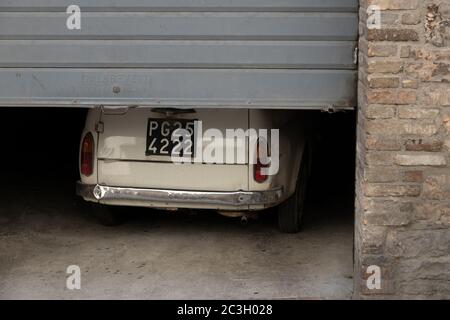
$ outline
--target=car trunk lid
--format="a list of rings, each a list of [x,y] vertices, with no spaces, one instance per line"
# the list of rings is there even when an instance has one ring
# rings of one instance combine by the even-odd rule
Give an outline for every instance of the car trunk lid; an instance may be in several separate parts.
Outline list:
[[[248,110],[204,109],[197,110],[134,108],[116,108],[103,110],[100,122],[97,156],[98,160],[98,176],[100,184],[115,186],[193,190],[228,191],[248,189],[248,167],[247,163],[235,164],[205,163],[195,163],[175,164],[169,155],[160,155],[148,154],[149,119],[162,121],[171,120],[191,121],[200,119],[202,133],[209,129],[217,129],[226,135],[226,129],[241,129],[246,130],[248,126]],[[203,141],[201,150],[203,151],[209,142]],[[223,150],[225,156],[227,152],[228,144]],[[234,150],[234,154],[238,153]]]

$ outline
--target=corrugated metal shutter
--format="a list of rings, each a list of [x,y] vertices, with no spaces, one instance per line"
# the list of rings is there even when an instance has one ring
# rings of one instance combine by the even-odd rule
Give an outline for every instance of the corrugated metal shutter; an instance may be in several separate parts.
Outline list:
[[[81,30],[68,30],[66,8],[75,1],[69,0],[0,0],[0,105],[90,105],[94,104],[192,106],[311,108],[335,107],[350,108],[355,105],[356,68],[354,58],[358,27],[357,0],[79,0],[74,2],[81,7]]]

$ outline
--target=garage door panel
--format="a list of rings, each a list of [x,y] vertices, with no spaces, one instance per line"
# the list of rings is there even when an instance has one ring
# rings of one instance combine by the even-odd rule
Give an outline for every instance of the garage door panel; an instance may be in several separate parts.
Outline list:
[[[308,68],[353,69],[355,66],[353,56],[356,43],[349,41],[319,41],[307,42],[285,41],[261,41],[249,43],[245,41],[115,41],[108,40],[96,41],[77,40],[69,41],[39,40],[31,42],[24,40],[16,40],[12,41],[0,40],[0,67],[46,67],[65,68],[94,67],[105,68],[129,68],[133,67],[146,68]]]
[[[242,11],[246,10],[255,11],[291,11],[295,10],[306,11],[357,11],[357,0],[282,0],[175,0],[77,0],[76,3],[85,11],[136,11],[140,12],[145,11]],[[72,0],[9,0],[0,2],[0,11],[64,11],[70,5],[75,4]]]
[[[66,27],[67,13],[46,13],[36,12],[34,13],[0,13],[0,39],[165,39],[240,40],[355,40],[357,36],[357,29],[358,19],[356,13],[212,13],[142,13],[132,12],[86,13],[82,14],[82,24],[80,30],[70,30]]]
[[[353,98],[356,82],[356,73],[352,70],[342,70],[244,69],[135,69],[11,69],[0,69],[0,105],[20,105],[29,103],[66,105],[75,104],[108,104],[121,105],[125,104],[154,105],[207,106],[221,105],[225,106],[264,107],[297,107],[316,108],[329,107],[337,104],[342,107],[351,107],[354,102]]]

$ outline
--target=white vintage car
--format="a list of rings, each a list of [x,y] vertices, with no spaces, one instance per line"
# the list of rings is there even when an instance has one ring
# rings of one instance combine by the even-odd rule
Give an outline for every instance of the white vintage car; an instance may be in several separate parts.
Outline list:
[[[300,225],[310,161],[310,154],[306,131],[307,121],[294,111],[286,111],[239,109],[192,109],[125,107],[106,108],[97,107],[89,110],[80,145],[80,180],[77,184],[77,194],[93,204],[93,212],[104,225],[114,225],[120,221],[120,213],[114,210],[114,206],[131,206],[148,207],[169,210],[184,209],[212,209],[223,215],[246,218],[258,211],[271,207],[278,206],[279,229],[284,232],[298,232]]]

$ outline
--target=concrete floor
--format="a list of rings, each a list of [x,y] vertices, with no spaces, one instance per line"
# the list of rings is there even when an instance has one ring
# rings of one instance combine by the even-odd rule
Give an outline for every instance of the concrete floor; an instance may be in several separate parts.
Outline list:
[[[303,231],[295,235],[280,234],[277,230],[274,215],[269,213],[245,227],[241,226],[238,220],[222,217],[212,212],[201,212],[197,214],[162,214],[151,210],[135,209],[127,210],[132,217],[124,226],[109,228],[100,226],[82,211],[83,205],[76,201],[71,186],[47,190],[33,187],[4,190],[0,206],[0,299],[261,299],[337,299],[352,298],[352,254],[353,230],[350,209],[340,206],[320,207],[316,204],[309,205]],[[81,268],[81,290],[69,291],[66,287],[66,267],[74,264]],[[21,194],[20,199],[14,198],[12,194]]]

